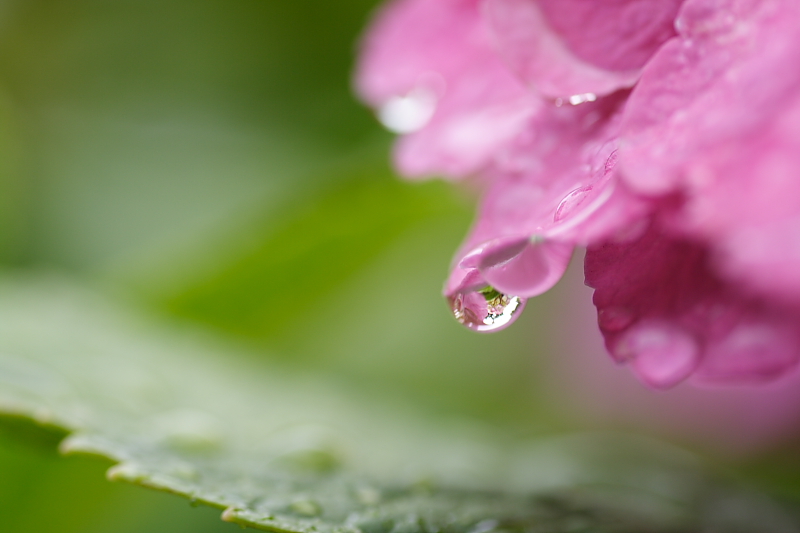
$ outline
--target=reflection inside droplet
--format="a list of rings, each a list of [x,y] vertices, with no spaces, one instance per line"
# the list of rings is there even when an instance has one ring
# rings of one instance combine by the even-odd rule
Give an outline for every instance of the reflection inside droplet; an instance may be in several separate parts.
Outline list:
[[[518,317],[525,305],[525,300],[519,297],[506,295],[488,286],[481,290],[454,294],[448,298],[454,317],[462,324],[469,329],[480,332],[496,331],[509,325]]]
[[[402,134],[411,133],[422,128],[429,122],[436,108],[436,94],[428,90],[417,88],[407,94],[390,98],[378,109],[378,117],[381,123],[388,129],[396,133]]]

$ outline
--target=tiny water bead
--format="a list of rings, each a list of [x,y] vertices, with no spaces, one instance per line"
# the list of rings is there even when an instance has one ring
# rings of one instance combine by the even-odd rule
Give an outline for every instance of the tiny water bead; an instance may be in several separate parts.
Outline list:
[[[577,188],[568,193],[561,201],[557,207],[554,216],[554,222],[559,222],[572,214],[585,202],[593,189],[591,185]]]
[[[597,97],[594,93],[583,93],[581,94],[577,94],[573,95],[568,98],[569,103],[573,106],[588,102],[592,102],[596,101]]]
[[[393,97],[386,101],[378,110],[378,119],[387,129],[395,133],[402,134],[412,133],[421,129],[429,122],[435,112],[437,101],[436,94],[432,91],[416,88],[407,94]]]
[[[598,325],[602,331],[611,332],[619,332],[625,329],[635,321],[635,317],[632,311],[622,307],[609,307],[598,310]]]
[[[580,94],[576,94],[572,95],[567,98],[556,98],[552,101],[556,107],[560,107],[564,105],[565,102],[567,102],[573,106],[575,106],[589,102],[593,102],[597,100],[597,95],[593,93],[584,93]]]
[[[504,294],[489,286],[488,286],[480,290],[469,292],[460,292],[448,297],[451,309],[456,320],[469,329],[480,332],[496,331],[510,325],[518,317],[525,305],[525,299]]]
[[[289,510],[295,514],[312,517],[322,514],[322,507],[316,501],[308,499],[301,499],[293,502],[289,505]]]

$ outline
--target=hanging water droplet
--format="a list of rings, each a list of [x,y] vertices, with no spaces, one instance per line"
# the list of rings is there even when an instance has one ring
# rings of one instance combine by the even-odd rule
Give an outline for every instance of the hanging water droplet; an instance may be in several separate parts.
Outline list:
[[[522,298],[504,294],[488,286],[483,289],[471,292],[457,293],[448,298],[452,312],[458,321],[469,329],[480,332],[496,331],[509,325],[517,318],[524,307],[526,301]]]
[[[436,107],[437,98],[434,92],[420,88],[416,88],[405,95],[395,96],[385,102],[378,111],[378,118],[385,127],[394,133],[403,134],[411,133],[424,127],[432,117]]]
[[[561,201],[557,207],[554,216],[554,222],[558,222],[569,216],[571,214],[586,200],[593,187],[591,185],[577,188],[568,193]]]

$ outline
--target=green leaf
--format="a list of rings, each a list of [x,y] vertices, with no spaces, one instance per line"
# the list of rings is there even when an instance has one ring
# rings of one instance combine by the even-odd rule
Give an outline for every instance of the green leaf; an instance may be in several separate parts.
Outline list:
[[[381,533],[596,532],[793,531],[796,525],[785,511],[767,499],[714,479],[688,454],[650,441],[609,435],[580,435],[533,442],[515,441],[492,429],[461,421],[435,420],[354,391],[346,392],[320,378],[281,371],[195,331],[178,334],[129,315],[91,293],[54,278],[0,281],[0,411],[6,413],[6,426],[23,415],[41,424],[48,439],[60,429],[70,434],[60,445],[62,452],[96,454],[116,461],[107,477],[174,493],[224,510],[222,519],[275,532],[310,533]]]

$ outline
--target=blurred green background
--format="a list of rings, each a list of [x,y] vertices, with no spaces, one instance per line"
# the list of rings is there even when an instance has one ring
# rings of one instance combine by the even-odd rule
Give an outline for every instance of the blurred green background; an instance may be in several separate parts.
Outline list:
[[[69,273],[152,315],[180,324],[202,325],[275,359],[277,364],[328,373],[345,385],[403,399],[429,412],[513,425],[533,432],[541,424],[531,401],[532,352],[525,325],[498,338],[467,335],[451,318],[439,294],[449,260],[470,222],[473,200],[443,183],[408,184],[398,180],[389,168],[390,137],[352,96],[350,83],[358,37],[376,4],[374,0],[319,1],[51,1],[25,0],[0,3],[0,259],[7,270],[52,270]],[[0,434],[0,514],[8,531],[208,531],[235,527],[218,521],[216,509],[194,509],[178,498],[105,481],[106,462],[91,458],[59,458],[52,446],[31,447],[7,432]]]
[[[569,315],[560,301],[572,294],[563,290],[531,304],[519,324],[497,336],[478,336],[465,331],[452,319],[439,293],[451,256],[470,224],[475,199],[443,182],[407,183],[396,179],[389,166],[390,137],[352,96],[350,82],[358,37],[376,3],[372,0],[221,1],[23,0],[0,3],[0,259],[6,270],[53,270],[74,276],[175,327],[204,327],[298,372],[324,372],[345,386],[403,401],[433,416],[479,420],[512,433],[531,435],[593,425],[565,415],[541,381],[554,350],[549,333]],[[104,481],[105,462],[91,458],[58,458],[52,445],[31,447],[7,432],[0,434],[0,511],[5,531],[217,531],[236,527],[216,520],[217,510],[192,508],[182,499]]]

